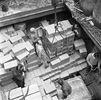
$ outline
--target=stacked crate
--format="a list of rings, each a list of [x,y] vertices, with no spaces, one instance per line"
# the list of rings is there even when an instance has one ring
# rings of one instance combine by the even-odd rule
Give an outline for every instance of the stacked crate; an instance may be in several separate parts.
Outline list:
[[[8,100],[9,97],[9,100],[21,100],[19,99],[24,100],[34,100],[32,99],[39,100],[58,100],[57,95],[56,97],[57,92],[56,94],[56,88],[54,83],[50,81],[44,81],[43,84],[41,82],[41,86],[37,86],[39,85],[36,83],[30,85],[23,88],[19,88],[21,87],[13,89],[9,91],[5,92],[6,98]],[[54,92],[54,96],[53,94]]]
[[[2,28],[0,31],[0,79],[1,85],[5,85],[11,82],[12,82],[12,76],[13,78],[12,71],[16,71],[15,70],[18,65],[19,61],[22,62],[26,59],[26,55],[27,57],[30,53],[34,52],[34,48],[30,41],[29,40],[25,41],[24,41],[23,37],[25,37],[25,33],[21,30],[14,31],[16,30],[12,27],[14,26],[7,26],[9,27]]]
[[[6,85],[12,82],[12,80],[13,74],[12,76],[12,71],[8,70],[9,68],[7,67],[9,67],[7,63],[10,62],[14,61],[13,60],[13,56],[11,52],[11,50],[13,46],[13,45],[10,41],[9,39],[11,34],[12,36],[13,32],[15,35],[14,31],[15,31],[13,27],[11,26],[9,26],[5,28],[1,28],[0,33],[0,82],[2,86],[5,85]],[[12,70],[14,64],[14,67],[17,63],[13,63],[13,64],[10,65],[12,65],[10,69]]]
[[[47,50],[47,52],[50,58],[61,55],[62,54],[66,52],[69,53],[73,50],[73,46],[74,38],[75,35],[73,31],[72,30],[72,26],[69,22],[68,20],[64,20],[64,21],[59,22],[58,30],[60,30],[55,32],[55,25],[53,24],[49,25],[45,27],[46,33],[46,38],[45,39],[46,43],[43,44],[46,44]]]
[[[66,20],[58,22],[58,29],[60,33],[64,33],[68,32],[72,30],[72,26],[68,20]],[[58,31],[55,32],[55,24],[50,24],[52,25],[49,25],[45,27],[43,28],[45,28],[47,37],[53,37],[54,35],[58,35]]]

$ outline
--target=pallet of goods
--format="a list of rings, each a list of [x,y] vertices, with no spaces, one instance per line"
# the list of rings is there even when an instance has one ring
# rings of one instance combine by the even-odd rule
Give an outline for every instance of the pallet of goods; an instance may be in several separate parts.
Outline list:
[[[52,24],[44,27],[45,31],[46,29],[46,34],[45,41],[47,42],[43,43],[46,45],[47,51],[46,51],[49,57],[52,58],[56,56],[58,56],[66,52],[67,52],[67,53],[72,51],[73,49],[73,44],[75,35],[73,31],[72,30],[72,26],[68,20],[64,20],[64,21],[59,22],[58,30],[60,30],[55,32],[55,24]]]
[[[47,51],[49,55],[49,57],[54,56],[56,55],[54,54],[60,55],[66,52],[69,53],[73,50],[73,48],[74,36],[75,36],[73,32],[72,31],[67,33],[65,34],[67,35],[61,35],[63,36],[59,35],[58,35],[54,37],[47,38],[47,43],[48,43],[47,47]]]
[[[6,70],[10,70],[8,69],[12,70],[12,69],[17,67],[18,65],[18,61],[16,60],[11,60],[11,61],[4,63],[4,69]]]
[[[63,64],[69,62],[70,58],[70,57],[67,53],[65,54],[64,54],[60,56],[59,57],[60,61],[61,59],[61,64]]]

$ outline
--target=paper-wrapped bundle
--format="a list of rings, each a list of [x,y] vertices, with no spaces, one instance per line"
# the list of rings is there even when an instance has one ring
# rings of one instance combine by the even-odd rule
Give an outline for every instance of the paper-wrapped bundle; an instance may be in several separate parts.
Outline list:
[[[93,10],[97,1],[98,0],[80,0],[80,5],[82,9],[84,12],[84,14],[88,16],[92,15]]]
[[[96,26],[101,29],[101,0],[97,0],[96,6],[95,7],[93,11],[93,15],[94,21],[95,26]]]

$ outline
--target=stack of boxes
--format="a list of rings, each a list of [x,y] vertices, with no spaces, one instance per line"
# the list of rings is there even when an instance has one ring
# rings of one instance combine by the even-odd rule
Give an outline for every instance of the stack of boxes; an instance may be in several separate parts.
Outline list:
[[[70,58],[70,57],[67,53],[65,54],[64,54],[60,56],[59,57],[59,58],[61,62],[61,64],[63,64],[69,62]]]
[[[20,88],[16,88],[6,92],[5,93],[7,100],[8,100],[8,98],[11,100],[21,100],[19,99],[24,100],[34,100],[32,99],[39,100],[58,100],[57,96],[55,95],[57,95],[56,90],[55,84],[53,82],[49,81],[44,81],[43,85],[41,82],[41,86],[37,86],[39,85],[36,83],[30,85],[26,87],[22,88],[18,87]],[[54,94],[54,95],[51,94],[55,93]]]
[[[47,52],[50,58],[52,58],[56,56],[57,54],[57,56],[67,52],[68,53],[69,53],[73,50],[73,46],[74,38],[75,35],[72,30],[72,26],[68,20],[64,20],[64,21],[59,22],[58,30],[59,31],[55,30],[55,25],[53,24],[49,25],[45,27],[46,33],[46,38],[45,38],[47,42],[48,43],[45,43],[47,48]]]
[[[0,40],[1,38],[0,43],[0,67],[1,65],[0,70],[0,79],[1,85],[8,83],[8,79],[11,80],[12,80],[12,76],[13,77],[11,73],[13,72],[18,65],[18,60],[22,62],[25,60],[28,55],[32,52],[34,52],[34,48],[31,43],[31,42],[27,40],[28,41],[24,41],[23,36],[24,38],[25,34],[23,31],[19,30],[15,31],[16,30],[12,27],[14,26],[9,26],[5,28],[2,28],[0,31]],[[4,79],[5,81],[7,83],[4,83]]]
[[[42,97],[40,92],[39,89],[38,85],[36,83],[34,84],[33,84],[27,87],[21,88],[16,88],[5,93],[6,94],[6,98],[9,98],[11,100],[21,100],[19,99],[28,100],[34,100],[32,99],[38,100],[42,100]]]

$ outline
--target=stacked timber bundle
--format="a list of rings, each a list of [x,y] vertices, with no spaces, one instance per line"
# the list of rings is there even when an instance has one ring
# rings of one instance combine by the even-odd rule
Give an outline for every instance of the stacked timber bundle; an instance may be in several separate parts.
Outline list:
[[[90,16],[91,15],[96,4],[97,0],[80,0],[80,4],[82,9],[83,9],[85,15]]]
[[[93,15],[94,21],[95,26],[96,26],[101,29],[101,0],[97,0],[96,6],[95,7],[93,11]]]

